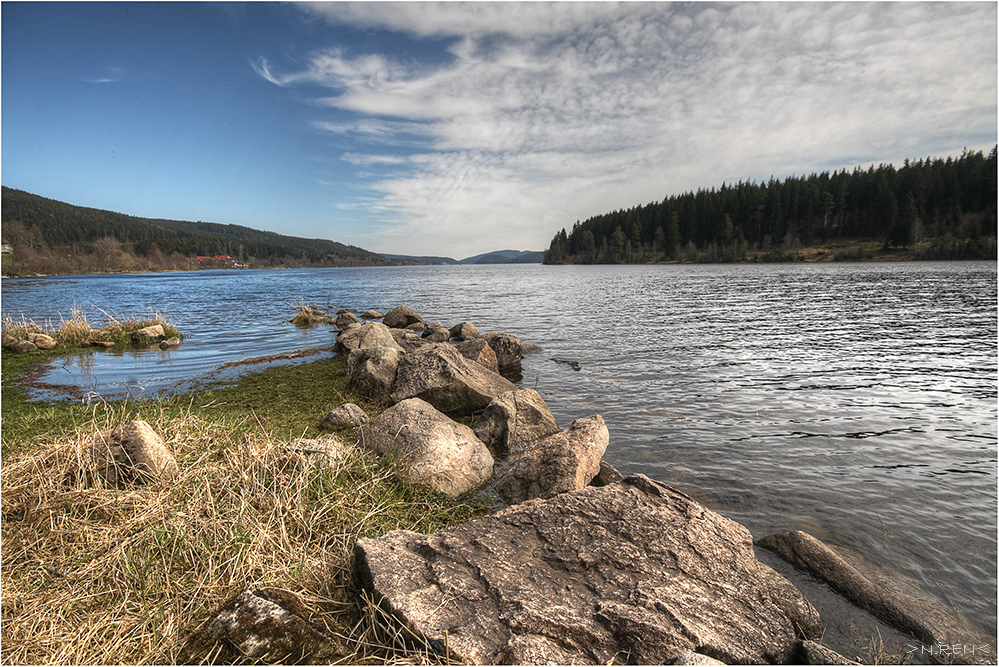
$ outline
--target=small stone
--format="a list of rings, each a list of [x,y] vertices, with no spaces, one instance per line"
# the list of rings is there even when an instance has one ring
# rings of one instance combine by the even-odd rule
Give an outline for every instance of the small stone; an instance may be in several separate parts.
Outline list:
[[[369,422],[368,417],[362,408],[353,403],[346,403],[329,412],[323,420],[322,425],[325,428],[356,427]]]

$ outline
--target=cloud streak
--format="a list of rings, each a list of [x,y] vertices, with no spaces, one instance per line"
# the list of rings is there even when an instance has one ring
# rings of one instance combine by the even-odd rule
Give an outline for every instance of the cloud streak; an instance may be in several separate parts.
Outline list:
[[[407,165],[395,175],[371,176],[363,201],[382,226],[373,243],[378,249],[463,254],[513,245],[541,249],[557,229],[590,215],[720,183],[938,153],[996,141],[996,6],[988,3],[771,3],[670,5],[662,3],[330,3],[307,8],[332,24],[393,31],[423,38],[452,38],[449,61],[433,67],[395,60],[382,53],[351,53],[337,47],[316,52],[303,69],[278,75],[265,59],[255,66],[261,77],[283,87],[309,83],[328,91],[320,100],[335,118],[317,121],[317,129],[370,143],[371,155],[348,153],[342,159],[359,167]]]

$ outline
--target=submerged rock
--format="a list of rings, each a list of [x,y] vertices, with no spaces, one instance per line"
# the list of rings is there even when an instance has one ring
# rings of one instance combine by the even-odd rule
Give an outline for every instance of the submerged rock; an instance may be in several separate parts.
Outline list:
[[[941,608],[935,608],[903,592],[875,583],[820,540],[801,530],[767,536],[757,542],[760,546],[772,551],[797,568],[809,573],[823,581],[850,601],[890,626],[928,645],[960,646],[973,645],[991,647],[994,660],[994,643],[953,613]],[[955,662],[974,661],[974,657],[957,654],[950,656]]]
[[[475,664],[662,664],[683,651],[694,651],[731,664],[789,663],[798,648],[797,627],[808,627],[810,621],[793,617],[774,600],[774,572],[763,573],[754,553],[752,537],[746,528],[709,510],[674,489],[637,475],[617,484],[562,494],[545,501],[531,501],[430,536],[398,530],[376,539],[359,538],[355,550],[355,566],[359,581],[397,620],[432,646],[446,646],[453,662]]]

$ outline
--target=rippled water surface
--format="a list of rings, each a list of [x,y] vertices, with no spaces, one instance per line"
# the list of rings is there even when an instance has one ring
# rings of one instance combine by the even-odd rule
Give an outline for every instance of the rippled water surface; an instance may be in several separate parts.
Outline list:
[[[42,380],[54,384],[73,384],[105,396],[150,395],[207,375],[228,361],[332,344],[329,328],[299,329],[287,323],[299,301],[335,308],[386,310],[403,302],[447,326],[468,319],[481,329],[510,332],[547,349],[525,359],[522,385],[542,393],[563,427],[576,417],[602,413],[612,433],[606,458],[625,473],[640,472],[672,483],[761,535],[800,528],[888,567],[994,632],[996,621],[997,324],[995,263],[906,263],[901,264],[642,266],[464,266],[183,273],[3,280],[2,305],[5,316],[58,319],[76,304],[97,324],[102,310],[123,318],[159,310],[189,336],[177,351],[88,353],[57,361]],[[552,358],[581,362],[578,372]]]

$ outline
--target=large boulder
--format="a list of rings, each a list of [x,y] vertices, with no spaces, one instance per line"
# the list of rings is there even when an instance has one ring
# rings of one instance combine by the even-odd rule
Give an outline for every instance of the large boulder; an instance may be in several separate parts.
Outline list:
[[[559,427],[549,408],[537,391],[532,389],[519,389],[499,395],[492,400],[472,427],[476,434],[492,451],[501,456],[522,453],[527,444],[553,435],[559,432]]]
[[[416,323],[423,324],[424,322],[423,318],[407,305],[400,305],[390,310],[383,318],[383,322],[387,327],[404,329],[411,325]]]
[[[486,341],[496,354],[501,372],[519,371],[523,354],[522,344],[519,338],[510,334],[494,332],[487,332],[481,336]]]
[[[395,349],[402,351],[401,347],[397,344],[389,328],[381,323],[370,322],[349,327],[337,335],[335,348],[338,353],[348,353],[352,350],[377,347],[383,347]]]
[[[94,469],[87,474],[92,479],[93,473],[114,486],[170,480],[179,473],[179,467],[171,450],[147,422],[140,420],[135,420],[110,430],[98,433],[90,450],[90,462]]]
[[[452,661],[467,664],[662,664],[682,651],[695,651],[730,664],[789,664],[799,643],[796,627],[811,635],[818,631],[809,618],[793,618],[772,598],[772,574],[762,575],[748,529],[709,510],[682,493],[639,475],[606,487],[594,487],[516,506],[430,536],[396,530],[376,539],[360,538],[355,546],[355,569],[360,582],[397,620],[432,647],[445,647]]]
[[[601,416],[597,415],[575,420],[566,430],[531,444],[496,482],[495,488],[502,498],[512,505],[536,498],[550,498],[558,494],[585,488],[600,471],[600,461],[609,441],[609,432]]]
[[[393,402],[399,402],[408,398],[419,397],[443,412],[463,414],[470,414],[484,409],[497,395],[517,389],[514,384],[502,377],[465,358],[453,347],[446,343],[426,345],[406,354],[399,366],[394,390],[391,395]]]
[[[489,370],[498,374],[499,370],[498,360],[495,353],[485,340],[478,338],[469,338],[458,342],[454,344],[455,349],[459,351],[464,357],[479,364]]]
[[[403,353],[397,349],[388,347],[366,347],[352,350],[349,354],[347,365],[349,381],[354,388],[363,394],[377,398],[387,398],[392,391],[398,369]]]
[[[488,450],[469,427],[455,422],[426,402],[415,397],[400,402],[384,411],[378,417],[357,429],[359,445],[381,455],[388,455],[403,466],[410,481],[454,497],[481,486],[492,474],[493,460]]]

